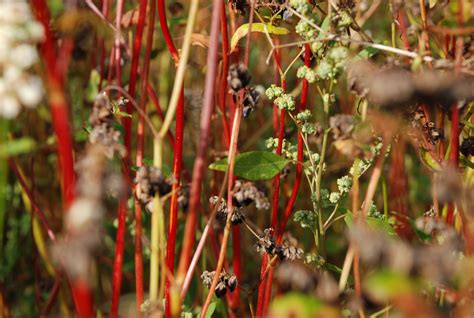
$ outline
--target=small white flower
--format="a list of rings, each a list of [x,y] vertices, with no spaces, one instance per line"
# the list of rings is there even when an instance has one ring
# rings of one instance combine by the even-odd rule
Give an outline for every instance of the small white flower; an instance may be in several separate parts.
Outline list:
[[[12,86],[21,78],[22,74],[21,69],[20,69],[15,65],[9,64],[5,66],[4,70],[3,77],[7,85]]]
[[[11,63],[23,69],[26,69],[32,66],[38,59],[38,55],[36,49],[32,45],[28,44],[22,44],[17,46],[11,51],[10,58]]]
[[[20,108],[20,104],[15,96],[7,94],[3,95],[0,95],[0,115],[6,118],[10,119],[15,117],[18,115]]]
[[[7,23],[23,23],[31,19],[31,15],[29,7],[27,1],[14,1],[10,2],[2,2],[2,10],[0,10],[0,22]]]
[[[29,35],[31,40],[37,42],[37,41],[41,41],[44,39],[45,35],[44,29],[42,25],[39,23],[35,21],[31,21],[26,25],[26,29]]]
[[[26,78],[19,81],[17,86],[15,86],[16,93],[19,99],[24,106],[31,108],[35,107],[41,100],[43,95],[43,87],[41,79],[36,76],[30,76]]]

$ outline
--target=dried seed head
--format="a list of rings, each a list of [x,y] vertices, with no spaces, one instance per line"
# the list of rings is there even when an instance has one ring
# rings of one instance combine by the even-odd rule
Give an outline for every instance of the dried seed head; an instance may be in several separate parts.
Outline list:
[[[107,95],[103,94],[99,94],[95,99],[91,114],[89,118],[89,121],[92,126],[92,130],[89,136],[89,142],[92,144],[99,144],[103,146],[103,151],[108,158],[112,158],[116,152],[123,157],[126,153],[125,147],[120,142],[121,133],[114,128],[114,117],[112,111],[112,106]]]
[[[140,191],[139,198],[143,204],[148,204],[153,198],[157,193],[161,196],[165,195],[171,191],[171,185],[169,181],[163,175],[160,169],[156,167],[141,166],[138,170],[136,174],[135,181],[140,187]]]
[[[189,204],[189,190],[186,188],[180,188],[180,190],[178,192],[178,207],[183,211],[187,211]]]
[[[271,255],[275,255],[276,254],[278,250],[273,237],[273,229],[269,228],[268,228],[264,230],[264,234],[260,236],[256,244],[255,245],[257,252],[261,253],[265,252]]]
[[[215,294],[217,298],[221,298],[225,296],[227,292],[227,288],[226,284],[222,281],[220,281],[217,285],[215,289]]]
[[[242,209],[240,208],[235,207],[234,206],[233,211],[231,218],[231,223],[234,225],[240,224],[244,222],[245,219],[245,215],[242,213]]]
[[[298,242],[297,241],[297,240],[288,233],[285,233],[282,245],[276,249],[277,251],[277,255],[279,256],[280,260],[289,260],[293,261],[296,259],[300,259],[303,255],[303,250],[299,248],[296,247]]]
[[[228,82],[230,89],[231,93],[235,94],[242,89],[246,87],[247,87],[250,82],[251,77],[249,73],[247,68],[242,64],[234,64],[230,66],[228,76]]]
[[[208,271],[204,271],[201,276],[202,281],[203,279],[203,284],[208,288],[209,288],[212,282],[213,278],[215,274],[215,271],[210,272]]]
[[[470,156],[474,156],[474,137],[470,136],[470,137],[465,138],[460,146],[460,152],[466,157]]]
[[[234,202],[237,207],[242,207],[250,205],[254,202],[256,206],[256,208],[260,210],[269,208],[270,204],[268,199],[263,191],[259,190],[255,184],[251,182],[245,182],[241,180],[236,180],[233,191],[233,196]]]
[[[237,277],[234,275],[230,275],[227,280],[226,282],[227,286],[232,293],[238,285]]]
[[[250,87],[246,90],[243,102],[244,107],[243,108],[243,118],[247,118],[254,109],[256,106],[260,98],[261,92],[255,88],[254,86]]]
[[[335,140],[344,140],[350,138],[355,127],[355,121],[354,116],[345,114],[338,114],[333,116],[329,118],[329,123]]]

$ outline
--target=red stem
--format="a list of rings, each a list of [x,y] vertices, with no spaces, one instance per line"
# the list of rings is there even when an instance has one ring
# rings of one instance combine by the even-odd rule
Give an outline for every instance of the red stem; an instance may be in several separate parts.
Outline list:
[[[105,47],[105,41],[102,37],[99,41],[98,45],[100,54],[100,60],[99,64],[100,66],[100,78],[98,90],[100,91],[102,90],[102,86],[105,74],[105,56],[106,52]],[[105,18],[107,18],[109,10],[109,1],[107,0],[103,0],[102,5],[102,13]]]
[[[190,195],[189,208],[186,217],[186,222],[181,255],[178,272],[178,276],[183,279],[189,266],[195,241],[196,230],[201,196],[202,181],[206,164],[206,157],[208,149],[211,121],[214,103],[215,80],[217,71],[217,61],[219,38],[219,17],[221,9],[223,6],[223,1],[214,1],[215,6],[213,6],[210,36],[210,44],[207,57],[207,65],[208,69],[206,74],[200,127],[201,127],[199,143],[197,154],[194,164]]]
[[[451,141],[450,164],[454,169],[458,170],[459,164],[459,142],[460,130],[459,128],[460,114],[457,101],[456,103],[455,101],[451,107]],[[461,69],[463,54],[463,47],[464,45],[462,36],[459,36],[455,44],[455,73],[459,75]],[[458,12],[457,17],[459,26],[463,27],[464,23],[463,12],[463,0],[458,0]],[[454,203],[449,203],[448,210],[446,219],[446,223],[452,225],[454,222]]]
[[[138,68],[143,35],[145,26],[145,22],[147,5],[148,0],[140,0],[139,8],[139,12],[137,26],[133,45],[131,65],[129,85],[128,94],[133,98],[135,98],[137,78]],[[127,162],[130,157],[131,143],[132,134],[131,131],[131,118],[127,117],[123,117],[124,135],[124,143],[127,153]],[[128,114],[132,114],[133,108],[131,101],[126,106],[126,111]],[[140,115],[140,120],[142,120]]]
[[[122,272],[124,256],[124,250],[126,226],[127,198],[124,197],[119,200],[119,206],[117,216],[118,222],[117,229],[113,271],[112,292],[112,300],[110,314],[111,317],[118,317],[118,312],[122,280]],[[122,71],[120,63],[122,54],[120,40],[117,35],[116,37],[113,50],[114,51],[115,73],[117,84],[118,86],[122,86]],[[116,12],[116,28],[118,33],[120,34],[122,17],[124,8],[124,0],[118,0]],[[130,173],[128,164],[129,160],[129,149],[127,149],[127,153],[124,159],[122,174],[126,181],[129,177]],[[124,117],[123,125],[125,125],[126,121],[126,117]],[[109,70],[110,74],[113,70]]]
[[[168,232],[168,239],[166,253],[166,267],[170,273],[174,273],[175,250],[176,242],[177,224],[178,202],[178,193],[182,167],[183,131],[184,133],[184,91],[182,88],[176,111],[176,125],[173,166],[173,175],[175,179],[172,189],[172,195],[170,205],[170,212]],[[164,0],[157,0],[157,4],[159,17],[160,26],[163,33],[166,44],[175,63],[176,68],[179,62],[179,55],[171,37],[167,23],[166,12]],[[166,317],[171,317],[170,306],[170,289],[171,281],[167,275],[165,289],[165,304],[166,302],[165,313]]]
[[[143,273],[142,242],[142,211],[140,203],[135,199],[135,267],[136,289],[136,304],[137,316],[141,317],[141,306],[144,300]],[[146,112],[147,91],[151,54],[153,43],[153,38],[155,19],[155,2],[151,0],[150,7],[146,45],[143,66],[141,87],[140,102],[140,108],[144,114]],[[143,166],[145,135],[145,119],[143,116],[139,116],[137,131],[137,143],[136,166]],[[145,6],[145,13],[146,11],[146,3]]]
[[[48,97],[51,107],[53,127],[58,143],[58,158],[60,171],[62,190],[62,195],[64,202],[64,210],[67,211],[67,207],[73,202],[75,193],[75,180],[72,137],[67,104],[63,89],[63,74],[58,74],[57,61],[54,36],[50,28],[50,14],[45,0],[32,1],[32,6],[36,17],[44,27],[45,33],[45,41],[40,45],[41,53],[45,62],[49,87]],[[71,280],[71,288],[77,313],[79,317],[92,317],[94,312],[93,307],[92,293],[88,284],[81,280]]]
[[[223,125],[224,133],[225,144],[229,145],[230,139],[230,130],[226,112],[226,100],[228,95],[227,88],[227,77],[229,66],[229,58],[228,53],[229,49],[227,29],[227,20],[225,6],[221,6],[221,11],[220,16],[221,24],[222,46],[222,76],[221,85],[219,93],[219,104],[221,109],[222,115],[222,121]]]
[[[268,275],[265,277],[260,277],[260,283],[258,299],[256,316],[261,317],[264,312],[266,299],[270,297],[271,293],[266,287],[268,283],[267,282],[272,275]],[[277,231],[278,219],[278,207],[280,187],[280,174],[277,174],[274,179],[274,189],[272,203],[272,207],[271,228]],[[285,110],[280,110],[279,122],[278,139],[278,145],[276,151],[277,154],[281,155],[284,135],[284,127],[286,112]],[[275,67],[281,75],[281,68],[278,50],[274,50],[274,55]],[[267,258],[265,254],[262,261],[261,274],[264,273],[267,265],[266,258]],[[281,77],[281,85],[284,91],[286,91],[286,79],[283,77]],[[278,107],[274,104],[274,110]]]
[[[281,243],[282,235],[283,237],[284,230],[291,214],[296,200],[301,180],[303,168],[301,163],[304,160],[303,155],[304,146],[301,131],[298,135],[297,148],[297,155],[296,174],[295,181],[293,186],[291,195],[286,207],[285,212],[281,221],[279,230],[277,234],[277,244]],[[309,84],[307,80],[303,79],[301,98],[299,111],[303,111],[307,108],[308,88]],[[309,44],[305,44],[305,54],[304,59],[305,66],[310,67],[311,52]]]

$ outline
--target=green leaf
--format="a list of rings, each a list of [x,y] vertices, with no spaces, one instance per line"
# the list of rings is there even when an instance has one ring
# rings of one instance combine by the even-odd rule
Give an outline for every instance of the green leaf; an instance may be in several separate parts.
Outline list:
[[[261,151],[253,151],[251,152],[243,153],[236,156],[234,171],[234,175],[251,181],[264,180],[270,179],[276,176],[290,161],[278,155],[271,152]],[[208,169],[226,172],[227,168],[227,158],[215,162],[210,165]]]
[[[281,27],[274,26],[268,23],[252,23],[252,27],[251,31],[254,32],[265,33],[279,35],[284,35],[290,33],[288,29]],[[236,30],[231,39],[231,53],[235,48],[240,40],[247,35],[249,30],[249,24],[247,23],[242,25]]]
[[[420,149],[420,157],[423,164],[433,171],[437,171],[438,172],[442,170],[441,165],[433,156],[430,152],[426,151],[427,150]]]
[[[30,152],[33,150],[36,144],[34,140],[30,138],[25,137],[20,139],[11,140],[4,144],[0,145],[0,156],[1,158],[5,158],[22,154]]]
[[[90,76],[86,91],[86,100],[89,102],[93,102],[99,93],[98,88],[100,80],[100,75],[98,71],[94,69],[93,71],[92,69]]]
[[[359,52],[355,59],[367,59],[373,56],[379,52],[379,50],[375,48],[371,47],[367,47],[365,48]]]
[[[393,272],[389,271],[380,271],[372,274],[365,280],[364,288],[365,288],[372,298],[378,301],[383,302],[387,301],[392,298],[397,296],[406,295],[412,293],[415,289],[415,282],[411,281],[410,278],[400,273]]]
[[[323,21],[321,25],[321,29],[325,32],[320,32],[315,40],[316,44],[313,49],[316,51],[320,50],[323,46],[324,43],[322,41],[326,36],[327,38],[327,33],[324,33],[327,32],[328,32],[331,25],[331,20],[328,15]]]
[[[118,111],[114,113],[119,117],[127,117],[132,118],[132,115],[127,113],[128,112]]]
[[[286,318],[295,317],[322,317],[331,318],[340,316],[338,312],[335,308],[326,305],[313,296],[300,293],[291,292],[277,298],[271,303],[269,311],[269,316],[272,317]]]
[[[216,304],[215,302],[211,302],[209,305],[208,309],[206,313],[206,318],[211,318],[216,308]]]
[[[367,216],[365,220],[369,227],[373,230],[380,231],[385,233],[390,236],[397,236],[397,235],[394,229],[390,223],[385,219],[381,219],[368,216]],[[353,216],[351,212],[350,212],[345,215],[344,219],[346,223],[349,227],[352,226],[353,222]]]

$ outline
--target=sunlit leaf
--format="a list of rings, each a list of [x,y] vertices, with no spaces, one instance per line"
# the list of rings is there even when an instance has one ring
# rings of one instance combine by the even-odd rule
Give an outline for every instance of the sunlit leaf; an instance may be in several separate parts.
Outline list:
[[[252,27],[251,31],[254,32],[265,33],[279,35],[284,35],[289,33],[289,30],[283,27],[274,26],[268,23],[252,23]],[[247,23],[242,25],[236,30],[231,39],[231,51],[233,51],[237,45],[240,39],[241,39],[247,35],[249,30],[249,24]]]
[[[431,153],[422,149],[420,149],[420,157],[422,162],[429,168],[433,171],[441,171],[442,169],[441,164],[435,159]]]
[[[289,293],[277,298],[271,303],[269,310],[269,316],[272,317],[286,318],[295,317],[327,317],[325,318],[340,317],[338,311],[331,307],[324,304],[313,296],[297,293]]]
[[[4,144],[0,145],[0,157],[4,158],[26,153],[31,152],[34,148],[36,144],[34,140],[30,138],[24,138],[13,140],[11,140]]]
[[[369,227],[374,230],[383,232],[391,236],[395,236],[397,235],[394,229],[390,223],[386,219],[382,219],[376,218],[370,216],[366,216],[365,220]],[[351,212],[345,215],[344,219],[346,223],[349,227],[352,226],[353,222],[353,216]]]
[[[365,289],[373,299],[384,302],[396,296],[402,295],[406,295],[412,293],[415,289],[415,282],[411,281],[410,278],[400,273],[393,272],[389,271],[380,271],[369,275],[365,281],[364,285]]]
[[[278,155],[271,152],[259,151],[253,151],[251,152],[243,153],[236,156],[235,162],[234,173],[236,176],[253,181],[270,179],[276,176],[290,161]],[[209,167],[210,169],[225,172],[227,169],[227,158],[212,163]]]

